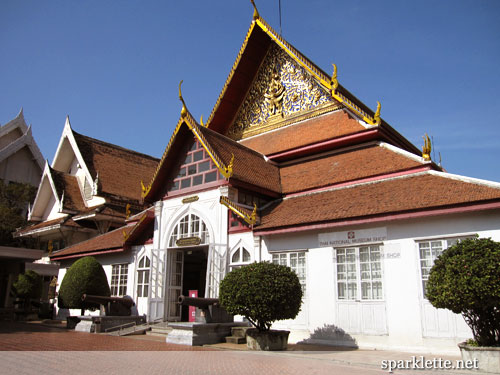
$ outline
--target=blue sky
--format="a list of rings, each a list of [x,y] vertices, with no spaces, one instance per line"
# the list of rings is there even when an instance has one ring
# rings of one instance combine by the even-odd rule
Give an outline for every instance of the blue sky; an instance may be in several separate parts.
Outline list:
[[[249,0],[192,1],[38,1],[0,0],[0,123],[4,124],[16,116],[21,107],[45,158],[52,161],[67,114],[75,131],[96,138],[158,157],[162,154],[179,117],[178,82],[184,80],[183,95],[194,118],[208,117],[222,88],[250,25],[253,10]],[[500,0],[397,0],[303,1],[282,0],[282,31],[285,38],[330,75],[332,62],[337,64],[339,82],[374,110],[378,99],[382,104],[382,118],[420,148],[427,132],[434,140],[436,161],[440,151],[444,167],[450,172],[500,182],[500,72]],[[278,1],[255,0],[260,14],[270,25],[279,30]]]

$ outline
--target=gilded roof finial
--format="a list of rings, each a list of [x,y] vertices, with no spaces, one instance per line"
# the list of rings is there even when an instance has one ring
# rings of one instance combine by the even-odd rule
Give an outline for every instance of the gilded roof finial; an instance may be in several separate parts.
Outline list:
[[[181,86],[183,82],[183,80],[181,80],[179,84],[179,98],[181,101],[183,105],[182,109],[181,110],[181,117],[184,118],[185,118],[187,114],[187,110],[186,105],[182,96],[181,90]]]
[[[332,91],[335,91],[338,87],[339,85],[337,77],[337,68],[336,64],[332,64],[333,66],[333,73],[331,79]]]
[[[130,203],[127,203],[126,208],[125,206],[126,218],[127,219],[129,218],[131,214],[130,207],[131,207]]]
[[[380,125],[381,123],[381,119],[380,115],[381,109],[381,105],[379,101],[377,101],[377,109],[374,115],[374,118],[376,125]]]
[[[249,218],[252,225],[256,223],[257,219],[256,215],[257,211],[257,206],[255,202],[254,203],[254,208]]]
[[[223,174],[226,178],[230,178],[233,174],[234,157],[234,154],[232,154],[232,157],[229,164],[228,165],[225,169]]]
[[[200,124],[202,127],[206,127],[205,126],[203,122],[203,115],[201,115],[200,120]]]
[[[260,18],[260,15],[259,14],[256,6],[254,0],[250,0],[254,8],[253,19],[256,20]]]
[[[431,159],[430,155],[432,150],[431,141],[429,137],[426,132],[424,138],[423,136],[424,141],[424,145],[422,148],[422,156],[425,161],[430,161]]]

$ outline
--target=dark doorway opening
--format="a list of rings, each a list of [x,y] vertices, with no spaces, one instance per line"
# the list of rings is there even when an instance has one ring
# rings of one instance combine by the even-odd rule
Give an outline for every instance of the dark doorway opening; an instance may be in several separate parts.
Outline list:
[[[198,297],[204,297],[206,281],[207,261],[208,248],[199,249],[186,250],[184,254],[184,261],[183,284],[182,294],[189,297],[189,290],[198,290]],[[183,306],[181,316],[181,321],[188,321],[189,311],[189,306]]]

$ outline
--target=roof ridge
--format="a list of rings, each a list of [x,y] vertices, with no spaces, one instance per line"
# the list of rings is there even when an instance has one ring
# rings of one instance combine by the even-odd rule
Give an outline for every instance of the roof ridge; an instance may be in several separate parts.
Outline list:
[[[486,186],[491,188],[500,189],[500,182],[498,182],[471,177],[440,171],[432,170],[427,171],[432,175],[433,175],[454,180],[469,183]]]
[[[127,148],[114,144],[94,138],[84,135],[73,130],[72,131],[75,136],[84,138],[85,139],[89,141],[93,142],[116,149],[141,156],[154,160],[159,161],[160,159],[150,155],[137,151]],[[78,139],[77,142],[78,144]]]

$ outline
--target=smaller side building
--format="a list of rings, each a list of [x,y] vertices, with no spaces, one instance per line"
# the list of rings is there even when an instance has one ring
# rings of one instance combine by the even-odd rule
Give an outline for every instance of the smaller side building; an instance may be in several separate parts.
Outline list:
[[[17,117],[0,127],[0,179],[7,183],[12,182],[27,183],[34,186],[38,186],[44,167],[44,159],[32,135],[31,127],[26,124],[22,108]]]
[[[44,164],[44,159],[32,135],[31,126],[27,126],[22,108],[16,117],[4,125],[0,126],[0,183],[7,185],[14,184],[26,184],[37,187],[40,181]],[[2,207],[4,220],[10,221],[1,227],[4,234],[0,243],[0,309],[12,307],[12,300],[11,291],[13,282],[17,279],[18,274],[24,272],[26,263],[28,264],[42,255],[41,251],[12,246],[19,246],[13,243],[9,227],[15,228],[15,221],[20,221],[25,216],[30,202],[24,202],[16,202],[15,207]],[[18,219],[12,220],[12,215]]]

